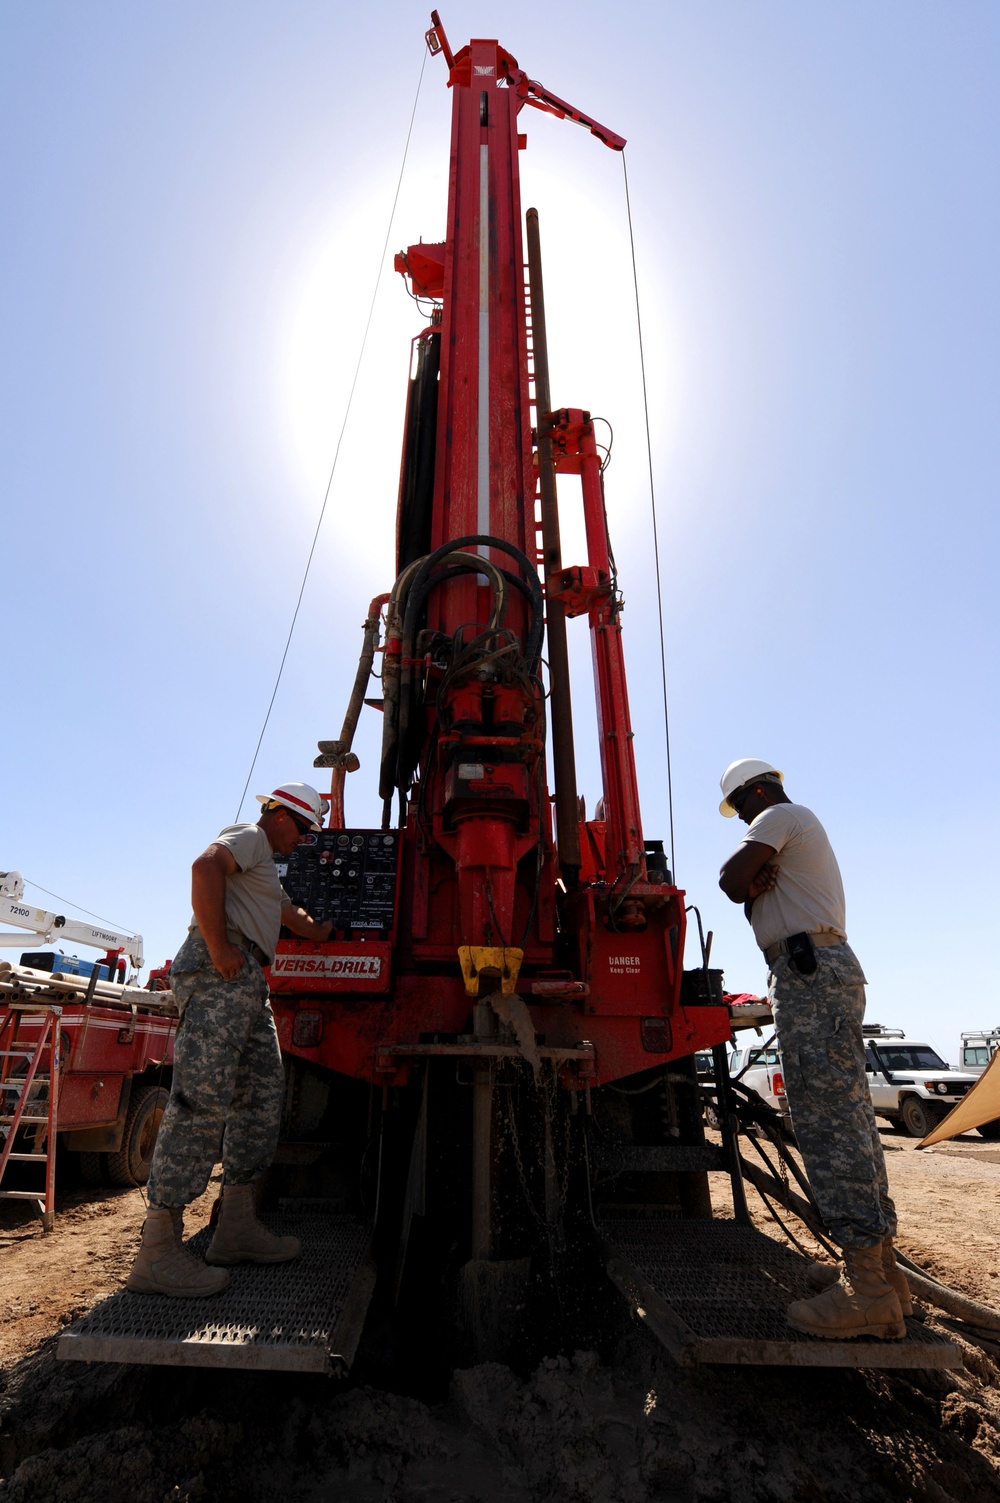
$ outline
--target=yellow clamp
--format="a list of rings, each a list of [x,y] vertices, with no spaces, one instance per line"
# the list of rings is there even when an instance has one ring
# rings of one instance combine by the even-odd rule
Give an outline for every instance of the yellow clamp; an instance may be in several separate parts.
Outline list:
[[[501,993],[508,996],[514,993],[524,952],[521,948],[494,946],[460,946],[457,950],[466,991],[469,996],[480,995],[480,972],[490,971],[499,973],[501,980]]]

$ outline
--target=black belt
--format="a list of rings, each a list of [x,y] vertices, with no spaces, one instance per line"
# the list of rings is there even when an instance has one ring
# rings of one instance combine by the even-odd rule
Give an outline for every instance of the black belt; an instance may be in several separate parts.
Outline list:
[[[247,951],[262,966],[267,966],[271,964],[271,959],[262,948],[239,931],[234,929],[227,929],[227,937],[233,943]]]
[[[828,932],[824,933],[817,932],[808,934],[814,947],[818,948],[839,946],[847,943],[846,939],[841,935]],[[781,955],[788,953],[788,940],[779,940],[763,949],[766,962],[770,964]]]
[[[261,966],[267,966],[271,964],[272,957],[268,956],[262,948],[248,938],[241,932],[232,927],[227,927],[226,936],[229,941],[248,952]],[[189,932],[204,941],[204,937],[198,925],[192,924]]]

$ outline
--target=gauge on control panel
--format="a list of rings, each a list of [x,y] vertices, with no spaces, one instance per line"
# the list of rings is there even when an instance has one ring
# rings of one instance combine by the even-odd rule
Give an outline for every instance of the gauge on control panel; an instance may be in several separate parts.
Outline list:
[[[276,858],[279,875],[289,897],[319,922],[332,920],[335,931],[379,930],[387,933],[393,926],[399,832],[377,830],[324,830],[304,840],[290,857]]]

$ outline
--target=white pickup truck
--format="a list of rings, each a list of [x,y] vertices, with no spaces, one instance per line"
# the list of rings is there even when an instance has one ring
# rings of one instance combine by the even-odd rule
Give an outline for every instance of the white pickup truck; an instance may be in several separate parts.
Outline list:
[[[778,1112],[781,1118],[780,1127],[787,1139],[793,1140],[782,1072],[780,1056],[772,1036],[765,1044],[754,1044],[730,1049],[727,1058],[730,1079],[759,1096],[761,1100]],[[695,1057],[697,1074],[705,1097],[705,1116],[708,1126],[715,1128],[719,1126],[715,1095],[715,1077],[711,1051],[700,1051]]]
[[[903,1031],[874,1024],[864,1025],[867,1078],[875,1114],[915,1137],[924,1137],[976,1083],[976,1074],[958,1071],[946,1064],[929,1044],[905,1038]],[[781,1114],[786,1132],[792,1135],[780,1055],[772,1037],[766,1043],[732,1049],[729,1055],[729,1075],[758,1095]],[[1000,1119],[979,1126],[979,1135],[989,1140],[1000,1139]],[[707,1084],[712,1078],[711,1055],[706,1053],[704,1068],[698,1071]]]
[[[946,1064],[929,1044],[906,1038],[902,1030],[886,1028],[873,1024],[864,1026],[867,1078],[875,1113],[915,1137],[924,1137],[976,1083],[976,1075],[958,1071]],[[979,1128],[980,1135],[986,1138],[1000,1137],[1000,1122],[991,1122]]]
[[[787,1118],[788,1110],[780,1055],[775,1044],[771,1042],[766,1045],[757,1044],[733,1049],[729,1057],[729,1071],[731,1079],[736,1079],[749,1089],[753,1090],[770,1106]]]

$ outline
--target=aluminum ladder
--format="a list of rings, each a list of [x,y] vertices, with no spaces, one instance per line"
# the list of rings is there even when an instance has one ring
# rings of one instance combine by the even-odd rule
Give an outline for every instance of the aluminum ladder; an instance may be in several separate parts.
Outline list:
[[[10,1001],[0,1009],[0,1198],[30,1201],[40,1216],[45,1233],[53,1228],[57,1131],[57,1105],[59,1074],[59,1026],[62,1010],[59,1005]],[[2,1188],[5,1175],[10,1162],[27,1162],[44,1166],[44,1187],[32,1190]]]

